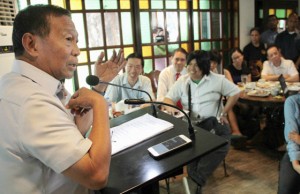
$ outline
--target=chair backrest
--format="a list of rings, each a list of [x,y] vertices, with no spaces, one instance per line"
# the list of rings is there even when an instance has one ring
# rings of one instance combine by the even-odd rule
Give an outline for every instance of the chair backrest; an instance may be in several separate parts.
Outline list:
[[[144,75],[148,77],[151,81],[152,89],[155,96],[156,97],[158,82],[158,80],[160,72],[159,70],[154,70],[149,73],[145,73]]]

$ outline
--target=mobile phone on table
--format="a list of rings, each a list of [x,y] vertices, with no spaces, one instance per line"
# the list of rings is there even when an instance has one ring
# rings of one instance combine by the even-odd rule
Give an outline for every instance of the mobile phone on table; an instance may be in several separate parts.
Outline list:
[[[191,143],[192,142],[189,138],[184,135],[179,135],[175,137],[174,137],[163,142],[155,145],[149,148],[148,149],[149,153],[154,157],[157,158],[165,155],[178,149]]]

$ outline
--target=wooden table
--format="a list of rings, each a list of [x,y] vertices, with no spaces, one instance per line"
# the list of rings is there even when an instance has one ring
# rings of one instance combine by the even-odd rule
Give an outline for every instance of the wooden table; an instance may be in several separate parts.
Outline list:
[[[266,97],[259,97],[251,96],[247,95],[247,94],[244,89],[240,94],[239,102],[244,103],[246,103],[250,105],[258,106],[268,108],[279,107],[283,107],[284,103],[286,98],[283,96],[278,96],[274,97],[271,95],[270,95]]]

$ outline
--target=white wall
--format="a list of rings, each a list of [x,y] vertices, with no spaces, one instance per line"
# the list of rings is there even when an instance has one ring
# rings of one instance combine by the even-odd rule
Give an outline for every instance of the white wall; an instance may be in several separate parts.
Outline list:
[[[240,24],[239,22],[240,27],[239,32],[240,30],[240,47],[243,51],[244,46],[250,42],[250,38],[249,33],[250,29],[254,27],[255,23],[255,0],[240,0],[239,3],[239,12]]]

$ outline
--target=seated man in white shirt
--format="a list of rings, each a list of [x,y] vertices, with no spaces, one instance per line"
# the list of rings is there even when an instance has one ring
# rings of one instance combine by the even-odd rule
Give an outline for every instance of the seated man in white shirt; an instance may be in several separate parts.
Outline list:
[[[292,60],[288,60],[283,58],[280,53],[280,51],[278,47],[274,45],[273,45],[269,47],[268,46],[267,53],[268,60],[263,63],[263,69],[261,73],[261,77],[266,80],[269,81],[277,81],[280,75],[282,74],[285,79],[285,81],[292,82],[298,82],[299,80],[299,74]]]
[[[178,78],[178,77],[186,74],[187,72],[185,67],[186,63],[187,54],[186,50],[182,48],[177,48],[174,52],[171,59],[171,65],[164,69],[162,71],[159,76],[158,82],[157,95],[157,101],[163,101],[164,98],[172,86]]]
[[[136,53],[131,53],[126,59],[127,63],[126,64],[126,71],[125,73],[114,78],[111,83],[122,86],[129,87],[134,89],[143,90],[149,93],[152,99],[154,98],[150,79],[148,77],[141,75],[144,65],[143,57],[140,54]],[[118,102],[122,100],[129,99],[139,99],[150,100],[148,95],[146,93],[119,87],[109,85],[107,88],[106,92],[104,97],[110,102]]]

